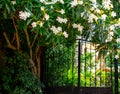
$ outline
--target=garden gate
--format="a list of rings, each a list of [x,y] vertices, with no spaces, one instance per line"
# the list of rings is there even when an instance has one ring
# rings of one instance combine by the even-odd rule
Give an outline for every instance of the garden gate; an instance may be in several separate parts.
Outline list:
[[[44,94],[119,94],[118,85],[118,75],[119,71],[117,60],[112,59],[115,57],[109,55],[109,54],[103,58],[98,58],[98,54],[95,49],[96,47],[96,45],[94,45],[90,42],[84,41],[80,39],[78,39],[76,45],[73,47],[67,47],[67,46],[63,44],[59,44],[57,49],[53,48],[49,49],[46,54],[47,54],[47,57],[43,59],[47,61],[44,64],[43,62],[42,73],[42,79],[45,85],[44,92]],[[75,48],[74,50],[72,49]],[[59,47],[59,51],[58,49]]]

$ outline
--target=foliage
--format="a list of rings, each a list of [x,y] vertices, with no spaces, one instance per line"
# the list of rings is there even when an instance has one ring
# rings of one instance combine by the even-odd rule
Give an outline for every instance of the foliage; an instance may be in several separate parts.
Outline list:
[[[118,2],[113,2],[109,0],[95,1],[97,0],[91,1],[93,0],[72,0],[74,1],[68,0],[67,1],[61,0],[48,1],[44,0],[34,0],[36,1],[28,0],[22,1],[18,0],[14,1],[6,0],[1,0],[0,6],[1,10],[1,15],[3,14],[2,18],[0,19],[7,18],[14,18],[16,21],[17,19],[16,24],[18,24],[18,28],[21,29],[29,28],[31,25],[32,29],[29,31],[35,32],[43,36],[41,42],[45,44],[51,42],[57,42],[58,37],[56,41],[56,35],[57,37],[59,36],[67,38],[67,40],[74,43],[77,35],[82,36],[86,39],[90,39],[90,40],[101,44],[110,42],[108,46],[106,47],[110,46],[111,48],[113,42],[116,43],[116,40],[113,40],[109,39],[109,36],[112,36],[112,38],[117,39],[116,36],[120,37],[119,36],[119,17],[117,14],[119,14],[117,10],[114,9],[113,3],[118,4]],[[116,34],[111,35],[112,32]],[[115,10],[117,13],[116,15]],[[106,36],[103,35],[106,34]]]
[[[58,85],[60,86],[67,85],[68,81],[69,76],[68,78],[67,74],[68,76],[68,72],[67,72],[71,65],[73,61],[73,59],[71,59],[75,57],[73,57],[74,51],[74,45],[73,47],[69,46],[68,46],[64,43],[65,44],[60,44],[55,47],[54,48],[49,46],[49,49],[47,49],[46,54],[46,68],[48,69],[46,75],[48,76],[45,78],[50,78],[48,79],[47,80],[48,83],[45,84],[49,86],[51,85],[55,86]]]
[[[0,93],[9,94],[31,94],[35,93],[38,94],[42,94],[42,90],[41,86],[43,86],[42,84],[37,77],[38,76],[36,76],[32,73],[30,69],[31,69],[32,66],[30,64],[28,60],[29,59],[22,56],[16,52],[15,53],[13,56],[9,57],[6,58],[6,65],[3,69],[1,75],[0,73],[1,80],[0,89]]]

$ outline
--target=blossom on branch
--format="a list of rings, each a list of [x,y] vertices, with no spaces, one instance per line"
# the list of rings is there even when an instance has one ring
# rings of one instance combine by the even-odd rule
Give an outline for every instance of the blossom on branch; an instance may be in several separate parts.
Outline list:
[[[74,7],[78,5],[78,4],[82,5],[83,3],[83,1],[81,0],[74,0],[70,3],[72,8],[73,7]]]
[[[63,10],[62,8],[59,12],[62,14],[65,14],[64,8]]]
[[[112,18],[113,17],[117,16],[116,15],[116,14],[113,10],[111,13]]]
[[[68,36],[68,35],[64,30],[63,34],[66,39]]]
[[[20,19],[25,20],[30,17],[31,14],[28,12],[24,11],[20,11],[19,14]]]
[[[14,6],[16,3],[16,1],[11,1]]]
[[[111,0],[103,0],[102,3],[103,7],[108,10],[111,10],[109,9],[113,8],[113,6]]]
[[[62,31],[62,28],[61,27],[57,27],[53,26],[50,28],[51,32],[52,30],[55,35]]]
[[[38,23],[34,22],[31,24],[34,29],[37,25],[37,24]]]
[[[91,23],[95,20],[98,20],[98,17],[94,14],[92,13],[89,15],[88,22]]]
[[[44,11],[44,6],[41,6],[41,10]]]
[[[46,20],[49,20],[49,16],[50,15],[46,14],[44,16]]]
[[[101,14],[101,19],[103,19],[105,21],[107,17],[106,13],[105,15],[104,13],[102,16]]]
[[[73,26],[73,28],[79,29],[77,30],[81,32],[83,30],[83,26],[80,25],[82,24],[77,24],[75,23],[71,26]]]
[[[56,20],[60,23],[67,23],[68,19],[67,21],[67,18],[56,17],[58,18]]]
[[[115,55],[115,58],[118,59],[120,57],[117,55]]]

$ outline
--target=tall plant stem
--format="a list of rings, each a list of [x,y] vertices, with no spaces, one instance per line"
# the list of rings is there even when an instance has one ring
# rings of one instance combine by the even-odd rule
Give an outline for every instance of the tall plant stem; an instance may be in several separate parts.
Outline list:
[[[17,47],[18,51],[20,48],[20,41],[18,31],[14,18],[15,17],[12,17],[13,23],[16,33],[15,32],[16,37]]]

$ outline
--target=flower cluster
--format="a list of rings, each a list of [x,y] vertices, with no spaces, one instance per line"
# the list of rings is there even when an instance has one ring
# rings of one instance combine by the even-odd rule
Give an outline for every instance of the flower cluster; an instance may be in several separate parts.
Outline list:
[[[11,1],[14,6],[16,3],[16,1]]]
[[[37,27],[38,26],[42,27],[44,23],[42,21],[38,21],[36,22],[32,22],[31,24],[33,28]]]
[[[91,13],[88,18],[88,22],[91,23],[95,22],[94,21],[94,20],[98,20],[98,17],[94,14]]]
[[[111,0],[103,0],[102,3],[102,4],[106,10],[107,8],[109,11],[112,7],[113,9],[113,6]]]
[[[115,55],[115,58],[118,59],[120,57],[117,55]]]
[[[52,30],[55,35],[62,31],[62,28],[61,27],[57,27],[53,26],[49,29]]]
[[[64,36],[66,39],[68,36],[67,32],[65,31],[62,33],[62,27],[57,27],[53,26],[50,28],[51,32],[52,30],[55,35],[56,35],[60,33],[60,31]]]
[[[70,34],[77,34],[77,36],[81,36],[83,32],[88,32],[88,38],[91,37],[90,39],[96,36],[94,36],[98,31],[103,32],[103,35],[106,31],[108,32],[105,38],[106,41],[112,41],[112,39],[114,36],[115,31],[119,28],[120,28],[120,19],[118,20],[116,16],[117,16],[116,12],[113,9],[113,5],[111,0],[103,0],[100,2],[96,0],[74,0],[70,1],[60,0],[50,0],[52,1],[44,0],[39,0],[40,2],[40,12],[38,17],[36,14],[32,13],[34,15],[34,19],[31,20],[30,24],[33,28],[37,28],[38,25],[40,29],[41,27],[43,31],[49,31],[47,32],[52,33],[56,35],[62,35],[66,38],[69,36],[75,36],[73,35],[67,35]],[[25,20],[30,17],[30,13],[25,11],[20,11],[19,14],[20,19]],[[69,31],[72,32],[74,33],[69,33]],[[49,32],[50,30],[53,32]],[[80,33],[77,32],[79,31]],[[44,27],[44,30],[43,29]]]
[[[46,4],[46,5],[50,4],[54,4],[58,2],[61,2],[59,3],[64,4],[64,1],[62,0],[53,0],[50,2],[49,2],[45,0],[40,0],[40,2]]]
[[[67,18],[56,17],[58,18],[56,20],[60,23],[67,23]]]
[[[66,39],[68,36],[68,35],[64,30],[63,34],[65,37]]]
[[[25,20],[30,17],[31,14],[28,12],[24,11],[20,11],[19,14],[20,19]]]
[[[72,8],[73,7],[74,7],[78,5],[82,5],[83,3],[83,1],[81,0],[74,0],[70,3]]]
[[[83,30],[83,26],[80,25],[82,24],[75,24],[75,22],[72,26],[74,27],[72,28],[77,28],[78,30],[78,31],[82,32]]]
[[[47,14],[45,14],[44,17],[46,20],[49,20],[49,15]]]
[[[65,14],[64,8],[63,10],[62,8],[59,12],[62,14]]]

